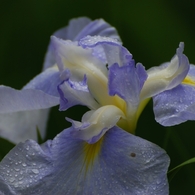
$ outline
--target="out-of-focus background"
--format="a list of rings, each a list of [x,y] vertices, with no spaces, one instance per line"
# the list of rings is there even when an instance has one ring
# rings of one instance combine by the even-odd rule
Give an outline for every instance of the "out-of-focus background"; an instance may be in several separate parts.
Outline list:
[[[189,1],[163,0],[154,1],[150,0],[146,1],[140,0],[135,1],[131,0],[95,0],[93,1],[87,0],[13,0],[2,0],[0,4],[0,84],[7,85],[19,89],[37,74],[41,72],[44,56],[52,33],[58,29],[67,25],[70,19],[81,16],[87,16],[93,19],[102,18],[117,28],[125,46],[133,55],[136,62],[141,62],[147,69],[152,66],[156,66],[171,59],[175,53],[176,49],[181,41],[185,42],[185,53],[188,57],[191,63],[195,63],[195,28],[194,24],[195,14],[195,1]],[[138,135],[153,142],[166,149],[171,158],[171,168],[190,158],[195,157],[195,122],[188,122],[174,127],[168,128],[163,127],[155,122],[152,109],[152,102],[151,101],[143,113],[138,123],[137,134]],[[170,195],[181,195],[186,194],[190,195],[195,193],[195,164],[191,164],[181,169],[181,170],[170,183]],[[79,120],[85,110],[83,107],[72,108],[66,112],[58,112],[58,107],[54,107],[51,112],[51,116],[49,121],[47,138],[52,138],[59,132],[64,129],[69,125],[65,120],[65,116]],[[0,154],[3,150],[3,144],[0,142]]]

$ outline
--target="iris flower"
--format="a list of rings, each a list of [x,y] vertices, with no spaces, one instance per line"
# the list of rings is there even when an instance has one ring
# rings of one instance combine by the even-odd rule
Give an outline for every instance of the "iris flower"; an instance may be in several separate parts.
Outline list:
[[[16,90],[10,87],[1,85],[0,88],[0,136],[13,142],[14,143],[18,143],[27,139],[37,139],[36,128],[38,127],[43,138],[45,135],[47,119],[48,119],[49,108],[59,104],[59,95],[57,89],[57,85],[62,81],[60,78],[58,69],[55,64],[56,64],[54,55],[52,52],[52,46],[50,43],[45,57],[45,61],[43,67],[43,71],[22,88],[22,90]],[[85,17],[82,18],[72,19],[67,27],[61,29],[55,32],[54,35],[62,39],[68,39],[73,41],[77,41],[83,37],[87,35],[94,35],[109,36],[115,38],[120,39],[115,28],[111,27],[108,23],[101,19],[93,21]]]
[[[49,194],[69,195],[76,194],[96,195],[99,194],[133,194],[138,195],[153,194],[164,195],[168,194],[168,184],[166,175],[169,164],[169,158],[165,151],[156,145],[148,141],[134,135],[137,122],[140,115],[145,106],[151,97],[157,98],[164,93],[175,88],[188,81],[187,76],[189,69],[189,63],[187,58],[183,53],[183,43],[181,43],[174,56],[170,62],[157,67],[151,68],[147,72],[141,63],[135,64],[132,56],[126,48],[122,46],[120,41],[109,37],[99,36],[89,36],[83,37],[77,41],[66,41],[53,36],[52,39],[52,45],[55,55],[55,60],[59,69],[58,75],[60,78],[61,82],[58,86],[58,91],[60,99],[60,110],[65,110],[75,105],[86,105],[90,110],[83,115],[81,122],[67,118],[73,125],[69,128],[64,130],[53,139],[48,141],[41,145],[37,144],[33,139],[19,144],[7,154],[0,164],[0,193],[13,195],[18,194],[38,195]],[[51,91],[56,85],[51,86],[50,78],[47,74],[47,79],[44,78],[43,84]],[[53,69],[57,69],[54,65]],[[158,114],[157,110],[154,114]]]

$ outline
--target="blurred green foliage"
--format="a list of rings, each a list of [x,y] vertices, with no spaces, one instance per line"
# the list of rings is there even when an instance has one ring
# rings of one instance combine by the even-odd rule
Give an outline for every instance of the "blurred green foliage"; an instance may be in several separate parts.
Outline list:
[[[0,6],[0,83],[6,85],[19,89],[41,71],[44,57],[49,40],[53,32],[62,27],[66,26],[71,18],[82,16],[87,16],[92,19],[103,18],[118,29],[124,44],[133,55],[136,62],[141,62],[147,69],[152,66],[156,66],[171,59],[180,41],[185,42],[185,54],[188,56],[191,63],[195,63],[194,47],[195,39],[194,12],[195,14],[195,1],[178,1],[160,0],[156,1],[152,0],[147,1],[139,0],[135,1],[131,0],[96,0],[92,1],[88,0],[25,0],[2,0]],[[138,123],[137,134],[138,135],[153,142],[166,149],[171,158],[171,168],[195,156],[194,144],[195,142],[195,122],[188,122],[174,127],[168,128],[163,127],[155,122],[152,110],[152,103],[151,101],[144,111]],[[170,195],[194,194],[195,188],[195,165],[192,164],[183,168],[176,176],[170,184]],[[47,139],[51,139],[58,133],[70,125],[64,120],[65,116],[79,120],[86,109],[80,106],[72,108],[66,112],[59,112],[57,107],[52,109],[48,127]],[[0,158],[13,146],[1,139],[0,143]]]

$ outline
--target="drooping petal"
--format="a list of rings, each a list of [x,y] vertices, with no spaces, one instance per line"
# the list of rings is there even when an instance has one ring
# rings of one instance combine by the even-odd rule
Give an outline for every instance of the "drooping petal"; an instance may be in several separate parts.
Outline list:
[[[99,107],[98,103],[95,100],[90,93],[87,83],[87,78],[85,75],[83,81],[78,82],[74,81],[73,81],[69,78],[63,81],[58,87],[58,91],[60,95],[60,110],[66,110],[71,107],[75,105],[83,105],[87,106],[91,109],[95,109]]]
[[[0,126],[0,137],[6,138],[14,143],[18,143],[25,140],[30,138],[37,140],[37,135],[36,130],[37,126],[40,130],[42,137],[45,137],[45,134],[49,108],[59,104],[59,97],[56,97],[43,92],[44,91],[34,89],[30,89],[16,90],[12,88],[4,86],[0,86]]]
[[[164,126],[172,126],[178,124],[179,124],[188,120],[195,120],[195,66],[191,64],[189,72],[187,76],[180,85],[170,90],[161,93],[156,96],[153,97],[154,107],[155,118],[157,122],[158,122]]]
[[[43,91],[38,90],[34,89],[30,89],[16,90],[12,88],[6,86],[2,86],[1,84],[0,89],[0,113],[8,113],[22,111],[32,110],[48,108],[59,104],[59,97],[52,96],[43,92]]]
[[[148,75],[148,78],[145,83],[141,92],[141,99],[143,100],[147,98],[151,97],[166,90],[172,89],[173,88],[180,84],[182,81],[186,76],[189,70],[189,63],[188,59],[183,53],[184,48],[184,44],[180,43],[179,47],[176,52],[176,54],[172,59],[170,63],[166,63],[161,65],[162,66],[154,67],[152,68],[147,71]]]
[[[72,136],[78,139],[84,140],[90,144],[92,144],[96,142],[111,128],[116,125],[116,124],[119,120],[121,118],[125,119],[126,118],[124,114],[120,109],[115,106],[111,105],[107,105],[109,106],[103,106],[96,110],[89,111],[83,115],[82,120],[82,122],[74,121],[70,119],[68,119],[72,124]]]
[[[38,109],[40,110],[23,111],[10,113],[0,114],[0,137],[2,137],[14,143],[18,143],[26,140],[30,138],[36,140],[37,140],[37,134],[36,129],[38,128],[41,134],[41,138],[45,138],[49,109]]]
[[[31,140],[18,145],[4,158],[0,164],[0,174],[2,178],[0,181],[0,186],[7,185],[17,194],[40,195],[67,194],[65,195],[80,194],[110,194],[114,195],[123,194],[154,194],[163,195],[168,194],[168,184],[166,175],[169,164],[169,158],[164,150],[154,144],[128,133],[116,127],[114,127],[106,133],[102,140],[94,144],[88,144],[84,141],[78,140],[70,136],[70,129],[65,130],[56,137],[53,141],[49,141],[40,147],[36,142]],[[10,194],[5,187],[4,193]]]
[[[85,17],[82,17],[78,18],[70,20],[69,24],[67,27],[60,29],[53,34],[55,36],[62,39],[67,40],[77,41],[86,36],[89,35],[93,36],[94,35],[108,36],[120,40],[120,38],[115,28],[111,26],[102,19],[91,21],[89,18]],[[49,44],[45,59],[44,65],[44,69],[45,69],[52,66],[56,63],[55,58],[55,54],[54,56],[52,44]]]
[[[60,74],[57,66],[56,65],[54,66],[46,69],[46,70],[39,74],[35,77],[27,84],[22,88],[25,89],[33,89],[40,90],[44,92],[49,95],[59,97],[59,92],[58,94],[57,86],[63,81],[60,78]]]

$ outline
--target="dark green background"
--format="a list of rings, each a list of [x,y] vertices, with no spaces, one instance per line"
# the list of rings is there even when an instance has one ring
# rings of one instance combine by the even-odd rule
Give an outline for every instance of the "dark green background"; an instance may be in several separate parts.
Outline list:
[[[139,0],[135,1],[129,0],[96,0],[92,1],[86,0],[81,1],[76,0],[1,0],[0,7],[0,84],[7,85],[19,89],[41,71],[44,57],[50,36],[57,29],[65,26],[72,17],[87,16],[92,19],[103,18],[118,29],[124,44],[133,55],[136,62],[141,62],[147,68],[161,64],[162,62],[169,61],[175,53],[180,41],[185,41],[185,54],[188,56],[191,63],[195,63],[195,28],[194,24],[195,5],[195,1],[174,1],[167,0],[149,1]],[[166,149],[172,160],[171,167],[175,166],[190,158],[195,157],[195,122],[188,122],[184,124],[170,128],[164,128],[155,122],[152,110],[152,103],[151,101],[143,113],[138,123],[137,135],[147,139],[157,144]],[[172,181],[170,185],[170,195],[181,195],[186,194],[190,195],[195,193],[195,165],[189,165],[181,170]],[[52,109],[47,138],[52,138],[56,133],[64,129],[69,124],[65,122],[64,117],[68,116],[79,120],[82,113],[84,111],[82,107],[73,108],[66,112],[59,113],[56,108]],[[3,149],[1,140],[0,147],[0,153]],[[75,115],[78,109],[81,110],[79,114]]]

